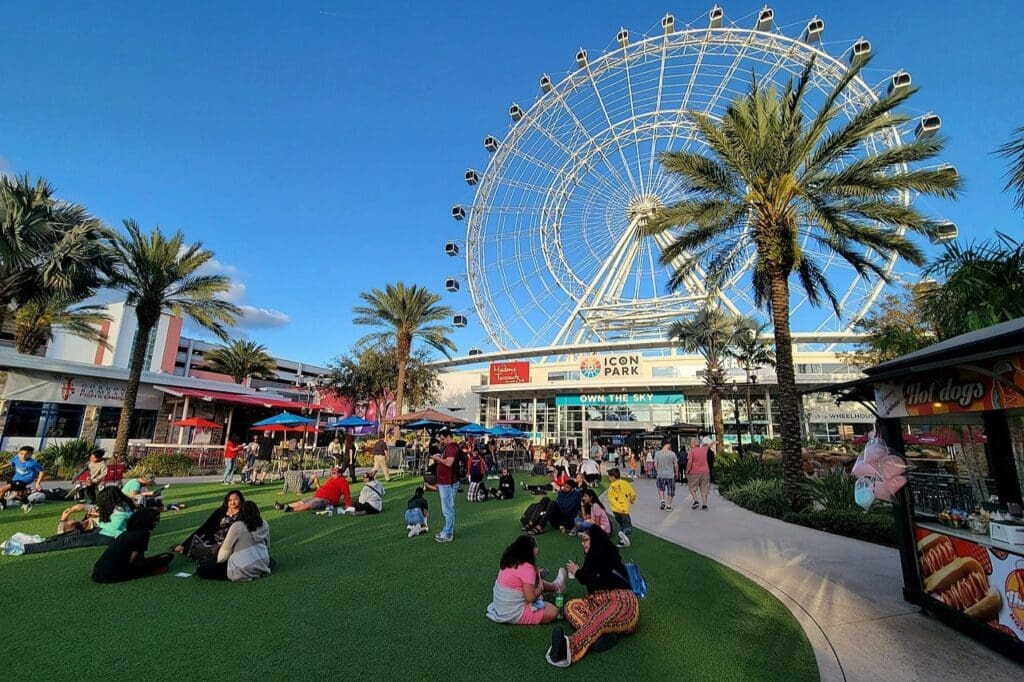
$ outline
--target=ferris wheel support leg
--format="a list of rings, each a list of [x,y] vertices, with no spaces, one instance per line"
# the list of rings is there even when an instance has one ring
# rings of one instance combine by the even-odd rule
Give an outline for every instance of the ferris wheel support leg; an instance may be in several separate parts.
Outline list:
[[[700,278],[704,276],[703,272],[696,270],[686,276],[683,281],[688,292],[693,295],[709,296],[709,292]],[[740,310],[731,299],[722,292],[717,292],[716,297],[722,304],[725,308],[735,315],[740,315]],[[669,236],[663,232],[655,236],[655,240],[663,250],[668,247],[671,243]],[[673,260],[672,267],[677,268],[685,262],[687,257],[686,255],[682,255]]]
[[[625,260],[625,256],[630,252],[630,248],[636,240],[635,231],[640,218],[634,218],[620,237],[611,253],[587,288],[577,301],[575,307],[567,317],[554,340],[555,346],[564,343],[582,310],[591,305],[596,290],[607,290],[607,278],[616,276],[616,266],[622,264]]]

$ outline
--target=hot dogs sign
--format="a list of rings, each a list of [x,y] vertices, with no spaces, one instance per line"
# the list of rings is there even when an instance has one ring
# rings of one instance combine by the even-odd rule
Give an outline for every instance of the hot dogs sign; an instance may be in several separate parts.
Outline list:
[[[972,412],[996,409],[1013,409],[1024,406],[1024,356],[1019,355],[988,363],[983,367],[962,367],[948,372],[912,377],[903,382],[880,382],[875,384],[875,399],[877,412],[882,417],[900,417]]]
[[[915,529],[920,572],[925,593],[952,608],[986,623],[991,627],[1019,640],[1024,639],[1024,557],[987,547],[971,541],[934,532],[919,527]]]

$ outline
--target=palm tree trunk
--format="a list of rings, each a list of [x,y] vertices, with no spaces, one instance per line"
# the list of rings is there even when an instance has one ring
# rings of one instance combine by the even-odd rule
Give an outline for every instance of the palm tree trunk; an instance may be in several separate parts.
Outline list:
[[[712,406],[712,412],[716,443],[716,447],[720,452],[724,445],[724,417],[723,413],[721,392],[716,389],[712,389],[710,395]]]
[[[776,372],[778,384],[778,404],[783,463],[783,485],[785,494],[791,508],[798,509],[799,485],[804,478],[800,423],[800,398],[797,391],[793,361],[792,341],[789,323],[789,286],[787,273],[780,270],[770,274],[772,315],[773,320],[776,358]]]
[[[395,398],[395,417],[398,418],[403,414],[404,404],[405,381],[408,361],[411,345],[411,339],[406,339],[400,334],[397,339],[397,350],[398,374]]]
[[[147,348],[155,323],[146,324],[140,316],[138,320],[138,328],[132,347],[127,385],[126,385],[124,402],[121,411],[114,448],[114,459],[123,462],[127,458],[128,440],[133,416]]]

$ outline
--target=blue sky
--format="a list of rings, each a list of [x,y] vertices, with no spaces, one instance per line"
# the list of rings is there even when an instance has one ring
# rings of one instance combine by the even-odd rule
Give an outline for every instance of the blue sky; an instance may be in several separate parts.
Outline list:
[[[557,77],[569,70],[580,45],[595,54],[610,45],[620,25],[637,34],[652,31],[667,10],[683,22],[698,18],[711,4],[651,2],[363,3],[323,0],[316,2],[72,3],[17,3],[5,8],[0,60],[4,65],[4,96],[0,111],[0,169],[46,176],[65,198],[81,202],[113,225],[130,216],[144,225],[178,229],[214,250],[223,269],[238,280],[233,297],[250,308],[246,333],[286,357],[319,363],[345,350],[361,333],[349,324],[358,291],[401,279],[442,291],[444,278],[458,268],[441,252],[444,241],[464,236],[448,215],[452,203],[472,201],[462,177],[465,168],[486,166],[483,136],[507,132],[509,102],[532,103],[542,71]],[[943,158],[956,165],[968,183],[963,199],[935,210],[959,224],[962,235],[985,237],[995,228],[1020,234],[1021,217],[1003,190],[1005,163],[990,153],[1024,122],[1020,45],[1024,24],[1018,3],[937,1],[817,3],[798,1],[773,2],[777,22],[794,35],[816,13],[826,20],[826,47],[836,54],[863,34],[874,44],[879,73],[906,68],[922,91],[912,100],[913,112],[937,111],[952,142]],[[757,11],[761,2],[722,3],[733,20]],[[455,338],[463,349],[479,342],[484,332],[473,324]],[[449,300],[459,310],[468,306],[464,293]]]

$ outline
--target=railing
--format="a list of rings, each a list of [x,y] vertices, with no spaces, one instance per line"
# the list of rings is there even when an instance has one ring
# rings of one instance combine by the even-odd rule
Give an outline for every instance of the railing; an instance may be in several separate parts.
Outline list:
[[[217,470],[223,466],[224,445],[195,444],[191,445],[140,443],[130,445],[129,454],[132,458],[141,460],[156,454],[168,454],[183,455],[192,460],[199,469]],[[292,462],[304,469],[323,469],[328,468],[336,463],[334,458],[326,453],[326,447],[307,447],[304,452],[297,451],[285,453],[280,451],[275,454],[276,469],[289,469]],[[245,455],[239,455],[238,468],[240,470],[245,460]]]

